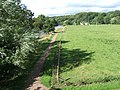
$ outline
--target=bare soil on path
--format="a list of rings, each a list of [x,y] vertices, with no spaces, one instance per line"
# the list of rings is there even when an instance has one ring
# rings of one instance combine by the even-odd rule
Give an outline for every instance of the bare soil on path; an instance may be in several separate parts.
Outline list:
[[[45,61],[48,56],[53,44],[55,41],[58,34],[57,32],[53,37],[52,40],[47,49],[46,49],[41,57],[35,65],[33,70],[30,75],[27,81],[26,80],[25,90],[50,90],[48,88],[44,86],[40,83],[40,78],[39,80],[40,76],[39,75],[42,69],[43,65]]]

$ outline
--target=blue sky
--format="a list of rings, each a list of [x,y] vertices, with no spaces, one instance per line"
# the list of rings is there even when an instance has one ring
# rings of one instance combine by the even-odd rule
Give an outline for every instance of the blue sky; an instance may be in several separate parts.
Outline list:
[[[120,10],[120,0],[22,0],[22,4],[25,4],[29,10],[30,9],[33,13],[34,11],[35,16],[37,16],[41,14],[43,14],[47,16],[55,16],[64,15],[73,14],[81,12],[90,12],[88,11],[97,12],[106,12],[116,10]]]

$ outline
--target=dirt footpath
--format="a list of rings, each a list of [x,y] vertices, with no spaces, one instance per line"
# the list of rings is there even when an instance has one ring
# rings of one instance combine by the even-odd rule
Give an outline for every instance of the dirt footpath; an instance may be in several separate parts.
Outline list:
[[[45,51],[41,57],[35,65],[33,70],[30,75],[27,81],[26,82],[25,90],[48,90],[48,88],[44,86],[40,83],[40,78],[39,80],[40,76],[39,75],[42,69],[43,65],[45,61],[48,56],[53,44],[55,41],[58,34],[57,32],[53,37],[51,42],[48,47]]]

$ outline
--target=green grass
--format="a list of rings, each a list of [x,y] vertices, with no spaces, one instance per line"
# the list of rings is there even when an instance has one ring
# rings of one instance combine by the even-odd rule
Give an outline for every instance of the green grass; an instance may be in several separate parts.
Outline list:
[[[57,50],[57,45],[59,41],[60,37],[59,39],[60,35],[60,33],[57,38],[57,39],[53,45],[48,57],[45,62],[43,67],[43,71],[42,69],[43,73],[42,71],[40,75],[40,80],[42,84],[50,88],[51,86],[52,88],[52,82],[53,84],[52,80],[53,82],[52,76],[53,66],[56,62],[55,58],[55,54]]]
[[[105,90],[104,87],[106,87],[109,89],[113,87],[113,89],[118,88],[118,84],[120,80],[120,46],[119,48],[120,42],[120,25],[92,25],[88,26],[67,26],[64,34],[62,38],[61,60],[60,63],[60,87],[63,87],[69,90],[75,87],[75,86],[79,86],[81,87],[76,87],[78,90],[82,88],[88,88],[83,90],[96,90],[97,87],[101,87],[101,89],[99,90]],[[54,58],[54,50],[52,51],[45,65],[46,66],[50,65],[49,66],[44,72],[44,73],[48,72],[50,73],[52,72],[52,68],[50,68],[52,62],[53,60],[54,62],[53,56]],[[47,80],[46,85],[48,82],[50,87],[50,78],[49,80]],[[52,75],[46,74],[42,74],[44,75],[42,76],[46,75],[47,77]],[[53,46],[53,49],[55,50],[55,46]],[[59,35],[57,40],[59,40]],[[47,63],[50,61],[51,63]],[[113,81],[115,82],[113,85]],[[88,89],[91,88],[93,89]]]
[[[63,38],[63,41],[69,41],[68,43],[62,44],[63,52],[61,52],[62,54],[67,53],[69,53],[69,51],[73,52],[69,56],[68,54],[62,55],[61,59],[62,63],[64,60],[67,62],[72,60],[71,66],[72,64],[73,66],[73,68],[68,71],[63,72],[62,71],[60,76],[65,80],[65,79],[69,78],[68,82],[75,84],[86,84],[102,82],[102,83],[107,82],[114,80],[120,80],[120,61],[119,63],[120,55],[120,47],[119,49],[120,41],[120,29],[119,31],[120,26],[118,25],[102,25],[96,26],[93,25],[89,26],[68,26]],[[72,61],[75,61],[76,61],[76,59],[79,64],[76,68],[76,65],[74,68],[74,64],[77,63]],[[86,52],[84,53],[80,52],[82,51],[84,51]],[[89,54],[85,56],[85,53]],[[74,53],[74,50],[75,51],[77,52]],[[63,50],[66,49],[66,51]],[[77,53],[78,55],[75,54]],[[70,56],[72,55],[73,57]]]
[[[120,90],[120,81],[111,81],[113,82],[103,83],[99,83],[88,85],[78,86],[76,86],[72,87],[74,86],[69,86],[62,89],[63,90]]]

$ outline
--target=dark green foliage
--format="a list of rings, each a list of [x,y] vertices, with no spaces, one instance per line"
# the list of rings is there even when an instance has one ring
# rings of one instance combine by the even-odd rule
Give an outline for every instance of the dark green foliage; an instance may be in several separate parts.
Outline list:
[[[33,15],[31,11],[26,9],[26,6],[21,4],[19,0],[2,0],[0,3],[0,80],[8,80],[21,74],[21,70],[25,69],[26,67],[25,65],[28,61],[27,57],[29,54],[29,53],[33,51],[34,42],[34,38],[30,37],[33,35],[31,31],[32,29],[32,17]]]
[[[46,33],[50,33],[48,32],[54,31],[55,28],[54,27],[58,25],[57,21],[53,18],[45,17],[44,15],[40,15],[36,18],[34,18],[34,23],[33,24],[35,32],[44,31]]]
[[[98,24],[105,24],[104,21],[104,17],[107,15],[105,13],[102,13],[98,14],[98,16],[94,18],[94,19],[97,25]]]
[[[27,59],[30,61],[27,63],[25,63],[26,67],[27,68],[21,71],[22,70],[16,67],[14,68],[16,69],[12,68],[13,67],[15,66],[12,66],[10,68],[10,64],[8,67],[8,64],[6,68],[5,66],[3,67],[1,66],[0,68],[3,69],[4,69],[4,71],[8,69],[9,66],[9,70],[13,69],[15,70],[11,70],[13,71],[12,72],[10,71],[10,74],[9,72],[7,73],[12,75],[11,76],[13,75],[11,74],[17,73],[21,72],[22,74],[18,76],[20,77],[14,78],[14,79],[1,82],[0,83],[0,90],[23,90],[25,84],[25,80],[26,80],[33,67],[37,60],[39,60],[39,59],[41,55],[47,47],[50,41],[51,40],[43,40],[45,41],[36,42],[35,40],[35,51],[30,53],[29,54],[27,57]],[[1,75],[6,75],[4,73]]]
[[[111,19],[108,15],[104,17],[104,23],[106,24],[110,24],[110,19]]]

